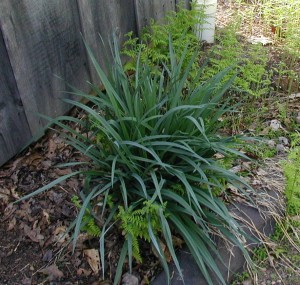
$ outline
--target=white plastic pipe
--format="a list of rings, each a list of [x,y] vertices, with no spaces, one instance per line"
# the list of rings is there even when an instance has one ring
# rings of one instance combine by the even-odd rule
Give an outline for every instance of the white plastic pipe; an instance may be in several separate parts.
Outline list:
[[[196,28],[196,34],[199,40],[203,40],[207,42],[208,43],[213,43],[214,41],[215,29],[215,21],[217,6],[217,0],[196,0],[196,3],[199,9],[202,7],[204,8],[205,19],[205,23],[202,24],[198,24]]]

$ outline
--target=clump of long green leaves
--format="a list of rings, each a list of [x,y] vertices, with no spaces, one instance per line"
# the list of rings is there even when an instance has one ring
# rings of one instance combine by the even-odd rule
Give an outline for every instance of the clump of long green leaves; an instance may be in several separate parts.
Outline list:
[[[87,51],[105,89],[102,93],[95,85],[90,85],[98,95],[92,96],[75,89],[74,94],[91,101],[92,107],[70,99],[64,100],[87,113],[87,121],[68,116],[57,117],[53,122],[64,129],[66,141],[90,159],[90,170],[77,171],[61,177],[24,198],[37,194],[48,189],[72,176],[80,174],[85,178],[85,186],[81,194],[83,200],[76,221],[74,236],[75,243],[82,226],[84,216],[93,203],[102,203],[102,212],[99,220],[103,221],[100,237],[100,249],[102,268],[105,269],[105,239],[109,231],[118,228],[125,233],[124,241],[115,275],[115,285],[119,282],[126,256],[131,270],[134,257],[140,258],[138,246],[139,239],[143,239],[151,243],[170,281],[170,276],[166,257],[161,245],[165,244],[182,278],[183,277],[172,240],[172,235],[179,235],[185,242],[208,283],[212,284],[210,272],[214,272],[223,285],[225,282],[215,262],[215,257],[219,257],[212,235],[219,235],[236,245],[248,256],[242,241],[243,233],[227,209],[223,201],[214,195],[217,189],[223,189],[225,183],[234,184],[238,189],[244,184],[238,176],[220,166],[213,156],[218,152],[225,156],[242,155],[232,147],[238,143],[236,137],[222,137],[218,132],[221,122],[220,118],[228,109],[222,102],[222,96],[232,83],[233,78],[224,83],[223,77],[228,74],[229,70],[224,70],[200,85],[196,85],[201,75],[201,69],[191,83],[192,88],[185,88],[196,54],[183,69],[187,51],[187,46],[177,61],[171,39],[169,41],[170,68],[166,66],[160,73],[153,74],[150,66],[137,61],[133,78],[128,77],[122,65],[118,48],[114,48],[114,61],[108,77],[99,65],[88,46]],[[89,135],[72,129],[67,125],[69,121],[78,123]]]

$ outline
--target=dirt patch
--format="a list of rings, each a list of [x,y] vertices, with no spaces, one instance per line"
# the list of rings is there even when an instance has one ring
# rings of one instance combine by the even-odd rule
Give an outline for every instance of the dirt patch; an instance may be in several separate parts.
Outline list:
[[[56,167],[57,163],[68,162],[72,159],[76,161],[85,159],[68,146],[53,132],[50,132],[38,142],[32,146],[23,154],[10,161],[0,169],[0,209],[1,213],[0,234],[1,257],[0,270],[0,284],[6,285],[21,284],[27,285],[40,284],[47,284],[51,281],[70,282],[65,284],[92,284],[95,280],[99,280],[99,273],[92,270],[84,251],[94,246],[92,237],[85,235],[80,235],[80,244],[73,255],[68,229],[79,211],[71,201],[71,197],[78,194],[82,186],[81,177],[74,177],[54,188],[24,201],[14,203],[21,197],[45,185],[64,174],[69,173],[75,169],[61,169]]]
[[[68,231],[79,211],[72,200],[73,195],[79,196],[83,186],[82,178],[77,175],[48,190],[23,201],[16,203],[21,197],[34,191],[62,176],[77,170],[76,167],[64,168],[56,167],[61,163],[86,161],[86,158],[65,143],[55,132],[51,131],[40,140],[29,148],[25,152],[9,162],[0,169],[0,259],[0,285],[73,284],[83,284],[104,285],[110,284],[114,277],[124,237],[119,230],[113,231],[106,239],[106,274],[103,279],[99,256],[99,237],[94,237],[84,232],[80,232],[74,254],[73,252],[72,235],[73,231]],[[148,244],[144,244],[143,249],[143,264],[134,264],[133,270],[140,281],[145,283],[160,270],[159,265]]]
[[[7,223],[0,223],[0,237],[1,235],[0,244],[1,251],[0,256],[0,284],[9,284],[13,285],[26,284],[32,284],[28,281],[38,282],[37,281],[36,271],[45,265],[41,262],[42,254],[41,248],[36,244],[32,243],[24,238],[24,235],[19,231],[7,231],[8,225]]]

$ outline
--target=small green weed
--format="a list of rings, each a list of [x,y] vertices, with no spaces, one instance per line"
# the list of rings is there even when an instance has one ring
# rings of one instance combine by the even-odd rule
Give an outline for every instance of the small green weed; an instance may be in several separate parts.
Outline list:
[[[299,37],[300,33],[299,29],[300,21],[300,1],[298,0],[280,1],[282,0],[266,0],[262,6],[263,10],[263,17],[266,24],[267,24],[275,30],[275,35],[278,39],[284,43],[286,49],[287,49],[291,52],[299,54],[300,48],[300,42]]]
[[[145,201],[144,206],[140,209],[134,210],[130,206],[126,212],[123,206],[119,206],[119,211],[117,215],[117,219],[121,221],[121,228],[124,232],[127,240],[131,240],[132,244],[133,252],[133,256],[138,262],[142,262],[142,257],[140,253],[139,239],[142,239],[150,243],[151,239],[149,235],[148,226],[148,220],[150,216],[150,223],[154,234],[156,235],[162,232],[159,220],[160,218],[158,214],[160,209],[158,205],[153,204],[149,201]],[[164,206],[165,207],[162,208],[163,212],[166,207]]]
[[[292,216],[300,214],[300,158],[300,147],[298,146],[297,146],[293,149],[292,149],[290,153],[286,162],[284,162],[284,170],[287,180],[286,192],[287,204],[287,210],[288,214]]]
[[[250,274],[246,271],[245,271],[241,273],[236,273],[234,276],[234,281],[230,284],[232,285],[241,284],[241,283],[249,278],[250,278]]]
[[[266,68],[268,59],[266,50],[259,45],[245,45],[239,41],[237,34],[238,26],[236,23],[228,26],[221,31],[217,37],[217,46],[213,50],[210,57],[209,63],[205,69],[203,79],[209,78],[221,70],[229,66],[233,66],[236,68],[231,72],[236,72],[237,76],[232,87],[233,92],[256,97],[260,97],[270,92],[270,84],[271,86],[270,75]]]
[[[284,235],[284,230],[283,230],[285,227],[284,223],[283,225],[278,225],[280,224],[276,223],[275,228],[275,230],[271,238],[272,238],[273,241],[277,242],[281,241]]]
[[[267,249],[263,246],[262,246],[255,248],[253,251],[253,259],[255,263],[255,264],[259,264],[263,262],[268,258],[268,254]]]
[[[273,146],[273,148],[269,146],[267,142],[264,140],[262,141],[256,142],[255,144],[247,145],[244,148],[245,151],[250,153],[258,158],[263,160],[269,158],[274,157],[277,153],[276,147],[275,149]]]
[[[169,39],[169,35],[171,35],[173,46],[179,56],[188,47],[183,64],[184,69],[196,53],[200,55],[199,41],[196,36],[195,29],[197,25],[205,22],[205,17],[204,10],[199,7],[195,9],[195,3],[192,3],[192,10],[183,9],[183,5],[179,5],[177,12],[172,11],[168,13],[163,25],[152,20],[150,26],[145,29],[139,38],[134,38],[132,31],[127,34],[128,40],[124,43],[124,47],[122,53],[128,56],[131,60],[125,64],[125,71],[135,71],[137,59],[141,61],[141,62],[151,66],[154,72],[162,68],[162,63],[163,63],[170,67]],[[191,70],[191,76],[195,76],[199,67],[197,60],[193,64]]]

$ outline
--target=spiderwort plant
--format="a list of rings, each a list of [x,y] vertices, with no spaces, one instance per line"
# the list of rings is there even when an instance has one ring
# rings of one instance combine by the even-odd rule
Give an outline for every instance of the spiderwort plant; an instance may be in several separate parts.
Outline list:
[[[114,284],[118,284],[122,274],[122,268],[127,257],[131,271],[133,259],[140,260],[139,240],[143,239],[151,243],[170,281],[170,276],[166,256],[160,244],[165,244],[180,275],[184,278],[175,251],[172,236],[179,235],[185,242],[208,283],[213,283],[209,272],[214,272],[222,284],[226,284],[212,254],[219,256],[211,234],[217,234],[241,248],[247,258],[249,257],[241,240],[242,231],[227,209],[223,201],[214,195],[216,189],[223,189],[225,181],[243,191],[240,185],[247,185],[236,175],[220,166],[214,157],[217,152],[226,156],[237,155],[244,156],[233,147],[238,143],[236,137],[222,137],[218,132],[221,126],[220,117],[229,109],[222,103],[222,97],[234,79],[223,82],[229,70],[222,71],[204,83],[198,84],[202,68],[193,80],[188,77],[196,56],[190,59],[183,67],[188,47],[179,56],[175,53],[171,39],[169,45],[170,64],[159,73],[153,73],[150,66],[137,60],[134,75],[130,77],[124,70],[116,43],[113,50],[114,60],[108,76],[97,62],[90,48],[86,45],[87,51],[105,89],[101,91],[95,85],[91,85],[97,96],[92,96],[74,89],[74,94],[90,101],[93,106],[69,99],[65,101],[83,110],[87,115],[88,120],[81,120],[68,116],[61,116],[51,122],[63,128],[66,141],[89,158],[90,170],[77,171],[61,177],[24,198],[37,194],[50,188],[71,176],[80,174],[85,177],[85,185],[82,195],[83,201],[75,222],[74,239],[75,245],[87,208],[100,199],[102,203],[101,219],[103,223],[100,236],[100,251],[102,268],[105,268],[105,238],[112,228],[118,227],[125,235],[116,272]],[[88,132],[89,136],[68,126],[68,121],[75,122]]]

